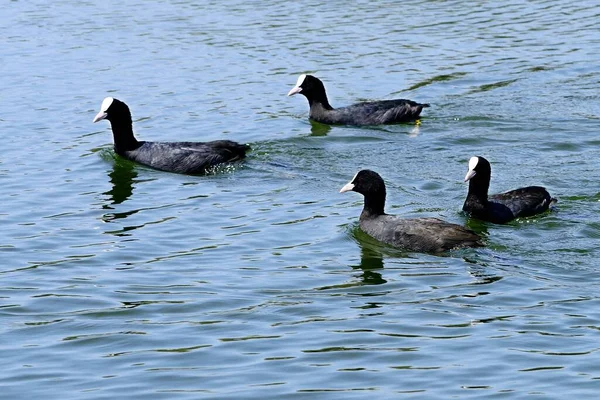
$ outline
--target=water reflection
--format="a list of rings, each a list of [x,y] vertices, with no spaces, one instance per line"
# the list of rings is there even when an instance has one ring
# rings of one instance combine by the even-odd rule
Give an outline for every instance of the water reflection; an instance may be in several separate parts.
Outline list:
[[[110,204],[105,204],[101,207],[106,210],[115,210],[114,206],[125,202],[133,193],[135,179],[137,178],[138,174],[135,167],[135,164],[126,160],[114,158],[113,168],[108,175],[112,188],[102,194],[109,196]],[[124,219],[140,211],[138,210],[130,210],[122,212],[109,212],[104,214],[102,218],[104,222],[110,222],[117,219]]]
[[[102,194],[108,195],[112,201],[112,204],[120,204],[128,199],[133,194],[134,180],[138,175],[133,163],[123,160],[115,160],[112,171],[108,174],[112,187],[112,189]],[[105,206],[105,208],[112,208],[109,206]]]
[[[469,229],[480,235],[484,244],[486,248],[492,247],[494,248],[498,248],[498,244],[494,243],[490,241],[489,232],[488,230],[489,226],[493,224],[482,221],[475,218],[471,218],[468,214],[461,211],[466,219],[464,226]]]
[[[311,128],[311,132],[310,136],[327,136],[331,129],[331,125],[324,124],[310,120]]]
[[[413,138],[418,136],[420,132],[420,124],[421,126],[420,119],[410,131],[408,136],[412,138]]]
[[[371,246],[363,245],[359,240],[360,251],[361,249],[360,258],[360,264],[350,266],[354,269],[358,269],[362,270],[362,275],[361,277],[364,285],[376,285],[388,283],[377,270],[380,270],[384,268],[383,256],[381,252]]]
[[[378,271],[384,269],[384,255],[390,257],[405,257],[406,253],[400,250],[388,247],[377,241],[362,231],[357,223],[351,230],[350,235],[358,245],[360,249],[360,264],[351,266],[352,268],[362,270],[362,280],[364,285],[375,285],[387,283],[387,282]]]

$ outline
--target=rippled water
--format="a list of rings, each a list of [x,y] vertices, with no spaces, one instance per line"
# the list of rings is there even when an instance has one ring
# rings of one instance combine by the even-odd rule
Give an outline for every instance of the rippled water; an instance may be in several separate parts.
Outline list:
[[[0,238],[1,385],[3,398],[162,398],[382,398],[594,398],[600,389],[599,356],[600,306],[598,268],[600,228],[599,99],[600,7],[593,1],[478,2],[256,2],[95,2],[14,2],[5,4],[0,32],[3,77],[0,122],[3,140],[0,162],[2,231]],[[488,247],[437,256],[403,252],[383,247],[357,230],[362,197],[336,193],[361,167],[377,170],[388,182],[388,212],[409,216],[436,216],[469,226],[485,235]],[[135,165],[114,156],[108,124],[90,122],[107,94],[129,103],[138,137],[148,140],[206,140],[224,138],[250,143],[254,149],[246,163],[203,177],[168,174]],[[430,104],[421,123],[373,128],[329,127],[308,122],[305,98],[284,96],[302,72],[322,77],[334,107],[359,100],[403,97]],[[469,221],[460,211],[467,190],[462,180],[472,155],[482,155],[492,161],[494,193],[527,184],[544,184],[560,203],[549,215],[500,226]]]

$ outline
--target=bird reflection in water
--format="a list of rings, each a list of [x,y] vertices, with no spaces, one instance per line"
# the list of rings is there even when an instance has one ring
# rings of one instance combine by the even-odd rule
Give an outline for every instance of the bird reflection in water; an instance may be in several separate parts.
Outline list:
[[[135,181],[138,175],[134,163],[115,157],[113,168],[108,174],[112,187],[109,191],[102,193],[109,197],[110,204],[104,204],[102,209],[109,210],[114,210],[116,205],[123,203],[132,195]],[[103,215],[103,219],[106,223],[116,219],[125,218],[138,212],[140,210],[131,210],[123,212],[109,212]]]
[[[362,276],[363,284],[368,285],[375,285],[384,284],[387,282],[378,271],[384,268],[383,255],[376,250],[361,246],[360,264],[351,268],[353,268],[362,270]]]
[[[352,236],[359,245],[360,249],[360,264],[355,266],[350,266],[353,268],[362,270],[362,281],[364,285],[378,285],[387,283],[387,282],[378,271],[384,269],[383,255],[378,248],[379,244],[377,243],[373,243],[373,239],[372,239],[361,231],[358,226],[352,230]]]
[[[331,130],[331,126],[329,125],[313,121],[310,121],[311,127],[311,132],[310,136],[327,136],[327,135]]]
[[[129,198],[133,192],[133,186],[134,180],[138,175],[132,162],[121,160],[116,160],[111,171],[108,175],[113,188],[103,194],[110,196],[113,204],[120,204]]]

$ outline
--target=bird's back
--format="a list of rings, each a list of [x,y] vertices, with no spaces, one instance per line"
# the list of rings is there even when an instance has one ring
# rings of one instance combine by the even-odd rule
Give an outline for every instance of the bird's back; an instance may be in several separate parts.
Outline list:
[[[428,218],[406,219],[391,215],[380,215],[372,218],[361,218],[360,223],[361,229],[374,238],[390,245],[414,251],[439,252],[461,247],[477,247],[482,246],[481,239],[476,233],[459,225],[446,222],[436,218]]]
[[[311,110],[311,118],[319,122],[334,124],[357,125],[374,125],[396,123],[412,121],[418,119],[423,108],[430,106],[427,104],[421,104],[410,100],[402,99],[397,99],[393,100],[387,100],[357,103],[352,105],[331,110]]]
[[[508,208],[513,213],[514,218],[531,216],[546,211],[557,200],[552,198],[545,188],[538,186],[529,186],[494,195],[488,196],[488,201],[502,205]]]
[[[193,174],[205,172],[207,168],[220,163],[235,161],[244,158],[249,146],[226,140],[219,140],[210,142],[142,142],[141,146],[133,150],[125,152],[124,156],[132,160],[160,170],[181,173]]]

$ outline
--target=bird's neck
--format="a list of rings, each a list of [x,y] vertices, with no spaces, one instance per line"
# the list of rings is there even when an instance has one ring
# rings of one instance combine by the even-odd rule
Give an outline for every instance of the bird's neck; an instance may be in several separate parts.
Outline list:
[[[125,119],[121,120],[111,121],[111,126],[113,134],[114,144],[115,151],[119,154],[136,149],[141,144],[136,139],[133,133],[132,124],[131,118],[130,120]]]
[[[488,200],[489,179],[485,180],[474,180],[472,179],[469,183],[469,189],[467,197],[469,199],[475,200],[482,204],[487,204]]]
[[[364,206],[361,216],[368,217],[372,217],[386,214],[384,213],[385,198],[385,194],[380,194],[375,196],[365,197]]]
[[[330,105],[327,109],[322,103],[315,102],[310,103],[309,118],[313,120],[328,123],[335,123],[331,119],[330,113],[332,109]]]
[[[324,96],[320,96],[319,100],[314,99],[310,98],[308,99],[310,108],[311,110],[315,109],[315,110],[319,109],[328,110],[333,110],[333,108],[329,103],[326,95],[322,95]]]

